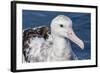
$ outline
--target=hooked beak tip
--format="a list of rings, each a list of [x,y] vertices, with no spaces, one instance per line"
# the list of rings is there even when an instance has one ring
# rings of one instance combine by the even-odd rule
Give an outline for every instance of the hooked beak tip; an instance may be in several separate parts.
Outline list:
[[[82,42],[80,46],[80,47],[83,51],[84,47],[84,43],[81,39]]]

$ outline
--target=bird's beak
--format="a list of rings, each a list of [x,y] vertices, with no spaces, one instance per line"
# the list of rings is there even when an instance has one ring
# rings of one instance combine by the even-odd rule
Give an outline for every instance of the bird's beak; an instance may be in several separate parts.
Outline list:
[[[70,29],[69,27],[67,34],[68,32],[68,39],[69,39],[79,46],[81,49],[84,49],[84,45],[83,41],[78,38],[74,32],[71,26]]]

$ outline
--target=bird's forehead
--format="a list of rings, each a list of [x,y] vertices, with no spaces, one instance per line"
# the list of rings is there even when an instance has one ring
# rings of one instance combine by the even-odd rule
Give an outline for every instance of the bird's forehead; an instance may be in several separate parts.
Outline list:
[[[72,26],[72,22],[70,18],[66,16],[62,15],[58,15],[60,16],[55,17],[52,22],[55,23],[59,23],[62,24],[60,23],[65,24],[71,24]]]

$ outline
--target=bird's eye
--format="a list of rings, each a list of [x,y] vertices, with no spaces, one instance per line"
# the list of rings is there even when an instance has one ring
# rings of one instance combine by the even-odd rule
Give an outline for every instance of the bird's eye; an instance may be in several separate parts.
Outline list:
[[[62,23],[61,25],[60,23],[60,27],[63,27]]]

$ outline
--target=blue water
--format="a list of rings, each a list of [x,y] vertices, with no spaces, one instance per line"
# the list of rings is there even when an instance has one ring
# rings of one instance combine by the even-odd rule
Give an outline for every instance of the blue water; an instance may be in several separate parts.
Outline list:
[[[91,14],[89,13],[83,13],[69,12],[62,12],[48,11],[41,11],[27,10],[23,10],[22,14],[23,18],[22,16],[23,20],[22,18],[23,22],[23,29],[29,28],[31,27],[35,27],[43,25],[49,26],[53,18],[57,16],[58,15],[65,15],[71,18],[73,22],[73,28],[77,36],[84,41],[85,46],[84,50],[81,50],[77,45],[72,42],[71,43],[72,48],[74,52],[80,60],[87,59],[91,59],[91,30],[90,32],[91,28],[91,21],[90,23],[91,19]]]

